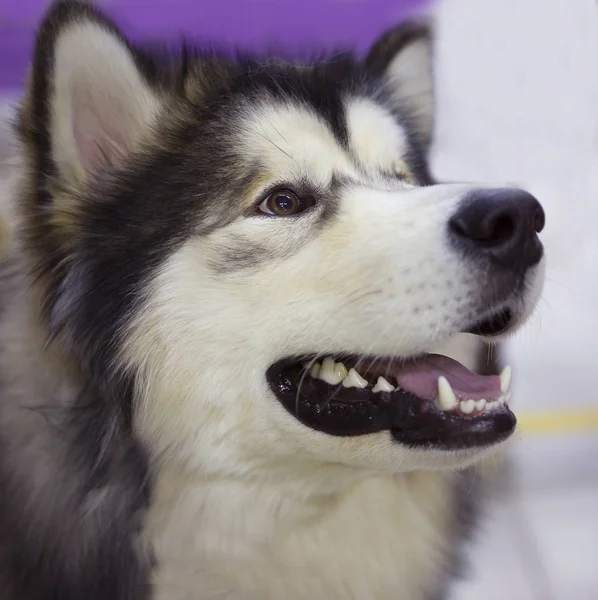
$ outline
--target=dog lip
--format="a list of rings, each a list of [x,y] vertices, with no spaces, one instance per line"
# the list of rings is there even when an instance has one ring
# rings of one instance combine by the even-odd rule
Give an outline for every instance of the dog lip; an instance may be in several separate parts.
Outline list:
[[[517,420],[510,408],[506,407],[504,409],[491,415],[477,417],[468,421],[464,427],[464,420],[442,414],[442,418],[431,418],[420,427],[411,429],[407,428],[392,428],[391,433],[394,440],[410,447],[429,447],[446,450],[462,450],[493,445],[505,440],[515,431]]]
[[[310,378],[299,386],[296,381],[301,381],[302,363],[309,359],[285,359],[272,365],[265,374],[271,390],[287,411],[307,427],[333,436],[344,437],[365,435],[388,430],[396,442],[411,447],[442,450],[456,450],[483,447],[498,443],[509,437],[516,427],[516,417],[505,404],[496,410],[476,416],[466,417],[443,411],[438,407],[436,400],[422,399],[409,392],[399,389],[392,392],[374,393],[368,389],[350,388],[339,391],[342,399],[329,392],[333,389],[328,383]]]

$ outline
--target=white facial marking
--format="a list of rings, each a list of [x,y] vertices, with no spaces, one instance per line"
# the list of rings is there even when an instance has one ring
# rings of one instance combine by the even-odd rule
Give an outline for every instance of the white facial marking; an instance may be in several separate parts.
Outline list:
[[[390,112],[378,104],[366,98],[354,98],[347,102],[346,109],[347,119],[351,148],[360,163],[369,171],[379,171],[407,175],[407,167],[402,157],[405,155],[408,146],[406,134],[404,130]]]
[[[316,113],[303,106],[286,103],[280,104],[273,102],[258,106],[252,105],[244,120],[239,125],[239,144],[250,157],[257,157],[264,167],[277,181],[292,182],[305,178],[319,186],[325,187],[329,185],[334,174],[339,173],[357,177],[358,173],[350,157],[340,146],[329,128]]]

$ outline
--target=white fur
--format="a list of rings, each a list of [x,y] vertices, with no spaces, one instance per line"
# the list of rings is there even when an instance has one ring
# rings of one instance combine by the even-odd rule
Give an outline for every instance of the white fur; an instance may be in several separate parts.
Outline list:
[[[288,463],[288,477],[272,471],[270,481],[246,479],[190,479],[187,473],[167,471],[160,483],[155,501],[157,508],[152,514],[151,531],[162,566],[156,574],[157,600],[178,600],[183,598],[245,600],[313,600],[414,600],[432,592],[438,577],[447,565],[451,527],[450,513],[455,508],[450,493],[452,476],[423,471],[398,478],[358,474],[342,478],[334,466],[305,466],[304,473],[298,472],[296,463]],[[328,486],[322,484],[325,478],[333,479]]]
[[[245,118],[238,126],[238,141],[249,157],[258,156],[269,171],[269,183],[289,181],[300,176],[306,176],[316,185],[325,187],[329,185],[335,168],[340,168],[343,172],[357,177],[357,170],[351,160],[338,145],[333,134],[319,117],[306,107],[296,104],[276,102],[272,101],[257,107],[253,104],[248,106]]]
[[[366,171],[380,171],[391,174],[395,172],[398,176],[409,177],[408,168],[402,157],[408,149],[408,141],[405,133],[397,124],[395,117],[371,100],[362,98],[350,100],[346,108],[348,127],[351,136],[350,143],[357,160],[361,162]]]

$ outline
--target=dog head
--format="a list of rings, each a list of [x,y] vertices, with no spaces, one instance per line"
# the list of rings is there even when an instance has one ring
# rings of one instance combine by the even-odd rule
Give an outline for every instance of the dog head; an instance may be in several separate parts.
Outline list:
[[[88,6],[70,2],[55,5],[40,29],[28,94],[21,113],[20,130],[36,185],[23,196],[29,222],[28,243],[41,265],[47,324],[108,402],[130,402],[133,428],[152,451],[204,472],[232,475],[279,467],[292,473],[307,465],[393,471],[463,466],[511,435],[516,421],[506,404],[509,375],[479,376],[448,358],[427,353],[432,345],[464,331],[495,339],[522,325],[535,306],[542,281],[542,247],[537,237],[545,218],[538,202],[523,190],[434,183],[427,172],[425,156],[433,125],[432,40],[427,26],[408,23],[382,37],[364,62],[342,54],[308,64],[197,53],[188,49],[174,57],[147,53],[132,46],[109,20]]]

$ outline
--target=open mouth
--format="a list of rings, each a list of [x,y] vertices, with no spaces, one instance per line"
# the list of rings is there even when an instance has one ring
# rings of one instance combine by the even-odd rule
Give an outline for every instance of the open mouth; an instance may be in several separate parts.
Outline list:
[[[451,358],[436,354],[425,354],[410,358],[362,356],[324,356],[320,355],[286,358],[272,365],[265,374],[270,387],[279,400],[299,421],[313,429],[337,436],[358,436],[388,430],[395,440],[409,446],[455,450],[487,446],[502,441],[511,435],[516,425],[516,418],[509,408],[511,369],[507,366],[500,375],[479,375]],[[475,327],[491,336],[504,326],[507,316],[492,319]]]

